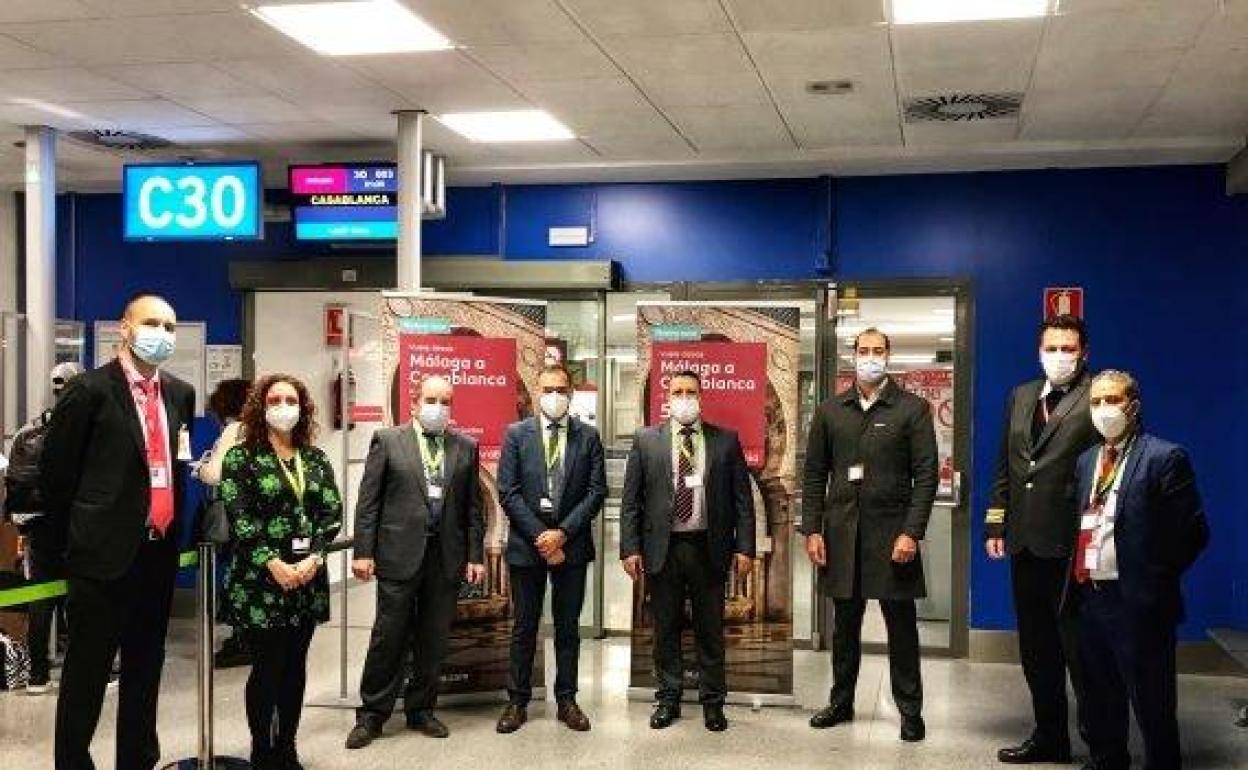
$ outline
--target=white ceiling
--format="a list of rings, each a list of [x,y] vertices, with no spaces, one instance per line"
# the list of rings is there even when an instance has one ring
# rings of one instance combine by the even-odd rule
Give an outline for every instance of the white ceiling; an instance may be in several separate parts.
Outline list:
[[[272,181],[283,180],[286,162],[392,156],[395,109],[459,110],[546,108],[577,131],[580,141],[542,144],[475,145],[431,121],[426,141],[449,157],[452,182],[533,181],[866,174],[1063,166],[1135,165],[1224,161],[1242,147],[1248,131],[1248,0],[1061,0],[1058,14],[1044,19],[893,27],[886,23],[885,0],[402,0],[460,46],[455,50],[418,54],[329,58],[316,55],[251,17],[236,0],[0,0],[0,186],[21,184],[20,125],[43,122],[64,129],[116,127],[156,134],[180,145],[164,156],[260,157]],[[979,123],[905,124],[899,114],[903,99],[960,91],[1024,92],[1021,118]],[[62,144],[61,180],[80,190],[116,184],[122,155]],[[853,94],[809,96],[805,83],[824,79],[852,79]]]

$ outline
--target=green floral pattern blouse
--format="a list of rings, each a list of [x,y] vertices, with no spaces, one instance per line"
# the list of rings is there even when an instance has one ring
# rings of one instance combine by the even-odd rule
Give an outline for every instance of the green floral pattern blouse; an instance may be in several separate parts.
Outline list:
[[[219,492],[231,523],[234,555],[226,581],[224,606],[232,627],[244,629],[271,629],[329,620],[329,591],[325,567],[311,582],[292,591],[283,591],[265,565],[271,558],[283,558],[292,564],[298,561],[291,554],[292,538],[310,538],[312,552],[321,554],[341,529],[342,505],[331,464],[323,452],[315,446],[301,449],[306,488],[302,506],[279,464],[280,460],[270,445],[246,444],[231,448],[224,458]]]

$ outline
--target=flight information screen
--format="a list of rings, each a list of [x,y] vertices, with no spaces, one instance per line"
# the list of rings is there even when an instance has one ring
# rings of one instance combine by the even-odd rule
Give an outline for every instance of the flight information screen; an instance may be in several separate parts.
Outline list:
[[[296,238],[300,240],[341,241],[393,240],[397,238],[398,224],[397,198],[398,194],[397,167],[392,163],[290,166],[290,185]]]

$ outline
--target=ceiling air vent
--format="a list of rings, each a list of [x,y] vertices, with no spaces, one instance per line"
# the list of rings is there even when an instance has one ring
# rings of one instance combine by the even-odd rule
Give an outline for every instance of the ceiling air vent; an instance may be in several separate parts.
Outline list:
[[[70,137],[80,142],[91,145],[116,150],[136,151],[162,149],[172,146],[172,142],[160,137],[130,131],[107,129],[75,131],[70,133]]]
[[[999,93],[995,94],[951,94],[905,99],[905,119],[907,123],[974,121],[1018,117],[1023,97],[1022,93]]]

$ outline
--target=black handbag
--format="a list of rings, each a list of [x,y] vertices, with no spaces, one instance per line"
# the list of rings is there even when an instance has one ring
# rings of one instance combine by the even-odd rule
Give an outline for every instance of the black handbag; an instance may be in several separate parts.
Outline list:
[[[200,536],[202,541],[210,542],[220,547],[229,543],[231,539],[231,528],[224,502],[216,493],[215,489],[210,489],[200,504]]]

